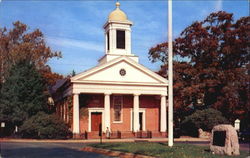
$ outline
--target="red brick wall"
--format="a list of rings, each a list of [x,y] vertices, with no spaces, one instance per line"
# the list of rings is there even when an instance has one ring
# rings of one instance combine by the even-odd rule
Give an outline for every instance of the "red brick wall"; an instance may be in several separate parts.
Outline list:
[[[131,95],[123,95],[123,99],[122,116],[122,123],[114,123],[114,114],[113,99],[113,95],[112,95],[110,100],[111,102],[111,108],[110,112],[111,116],[111,130],[114,131],[130,131],[131,129],[130,123],[131,121],[131,108],[133,108],[133,96]]]
[[[86,109],[80,109],[80,132],[82,133],[86,131],[88,131],[88,110]]]
[[[159,131],[160,127],[160,98],[156,96],[143,95],[139,97],[140,103],[140,108],[145,108],[146,110],[146,130],[155,131]],[[131,110],[133,107],[133,95],[123,95],[123,99],[122,118],[122,122],[120,123],[114,123],[114,116],[113,99],[113,95],[111,95],[110,99],[111,107],[110,111],[111,117],[110,119],[111,123],[111,130],[114,131],[131,131],[131,124],[130,126],[131,120]],[[102,94],[87,94],[88,101],[87,102],[87,107],[92,107],[90,108],[99,107],[104,107],[104,95]],[[89,123],[88,116],[88,110],[80,110],[80,130],[81,132],[88,131],[88,121]]]
[[[79,99],[80,105],[80,128],[80,132],[83,132],[88,131],[88,124],[89,120],[88,111],[86,108],[102,108],[104,107],[104,94],[80,94],[85,96],[81,96],[81,99]],[[85,103],[85,108],[81,108]]]
[[[82,102],[82,104],[86,104],[87,107],[96,108],[100,108],[102,107],[103,109],[104,105],[104,95],[102,94],[80,94],[83,95],[81,100],[81,97],[80,100],[79,98],[80,102]],[[81,103],[80,104],[81,107]]]
[[[156,96],[149,96],[143,95],[139,97],[140,101],[140,108],[145,108],[146,110],[146,130],[155,131],[159,131],[160,127],[160,120],[159,122],[160,114],[160,101],[158,97]]]

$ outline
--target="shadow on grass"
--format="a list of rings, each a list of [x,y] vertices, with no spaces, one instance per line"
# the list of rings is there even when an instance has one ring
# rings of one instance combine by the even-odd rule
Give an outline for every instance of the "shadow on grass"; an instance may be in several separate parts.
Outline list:
[[[102,148],[106,149],[113,148],[121,145],[117,144],[115,144],[111,143],[113,144],[109,143],[104,143],[102,144],[90,144],[90,146],[98,148]]]
[[[89,146],[97,148],[107,149],[115,151],[128,152],[128,150],[124,149],[123,150],[123,145],[120,143],[105,143],[101,144],[90,144]]]
[[[165,146],[168,144],[160,142],[158,144]]]

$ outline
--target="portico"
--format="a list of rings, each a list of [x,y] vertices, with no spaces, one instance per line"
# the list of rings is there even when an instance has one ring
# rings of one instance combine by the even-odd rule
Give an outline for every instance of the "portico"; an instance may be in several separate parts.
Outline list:
[[[95,83],[83,84],[79,83],[73,84],[73,87],[78,87],[73,94],[74,94],[73,109],[74,114],[73,117],[73,131],[76,135],[80,133],[79,108],[79,95],[90,94],[99,94],[103,95],[104,100],[103,101],[103,107],[98,107],[98,110],[93,110],[93,112],[101,112],[103,116],[102,127],[104,133],[108,127],[112,132],[111,123],[112,125],[111,118],[111,104],[112,101],[111,96],[119,96],[128,95],[132,96],[133,105],[131,109],[133,114],[132,118],[132,122],[133,126],[131,131],[135,132],[139,131],[139,119],[140,101],[140,96],[158,96],[160,103],[160,132],[166,132],[166,118],[167,114],[166,105],[166,98],[167,94],[166,85],[164,86],[157,85],[157,88],[155,88],[155,85],[140,85],[139,83],[134,85],[130,85],[118,83],[114,85],[115,84],[107,84],[101,83],[101,86],[99,82]],[[91,132],[91,123],[89,122],[88,128],[87,132]],[[148,130],[146,125],[144,131]],[[91,118],[89,115],[89,121]],[[91,115],[91,113],[88,114]]]

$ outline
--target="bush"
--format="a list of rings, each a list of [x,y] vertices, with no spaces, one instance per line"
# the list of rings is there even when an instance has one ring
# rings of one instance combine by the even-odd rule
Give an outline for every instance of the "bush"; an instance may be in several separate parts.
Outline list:
[[[46,139],[63,139],[68,138],[72,136],[72,134],[69,130],[69,127],[61,120],[55,115],[52,115],[46,114],[43,112],[39,112],[39,113],[33,116],[29,119],[24,122],[24,123],[20,128],[20,133],[23,138],[27,138]]]
[[[223,117],[221,112],[211,108],[209,109],[201,110],[197,110],[196,112],[191,115],[187,116],[182,122],[181,124],[181,128],[182,134],[187,135],[198,137],[198,129],[200,128],[205,131],[211,132],[212,128],[216,125],[221,124],[227,124],[229,123],[227,119],[224,117]]]

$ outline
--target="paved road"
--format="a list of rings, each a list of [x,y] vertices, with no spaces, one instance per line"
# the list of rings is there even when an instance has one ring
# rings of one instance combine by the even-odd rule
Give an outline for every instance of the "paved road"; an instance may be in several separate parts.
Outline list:
[[[73,143],[65,142],[1,142],[0,140],[1,147],[0,154],[0,158],[63,158],[110,158],[110,157],[94,153],[90,153],[81,151],[78,149],[84,148],[82,147],[86,146],[86,141],[85,143],[77,142]],[[194,142],[179,141],[174,143],[185,143],[197,145],[203,145],[208,146],[210,142],[206,142],[192,141]],[[240,144],[240,149],[242,150],[249,151],[249,155],[250,153],[250,144]]]
[[[87,144],[79,143],[56,143],[36,142],[28,142],[30,143],[24,142],[0,142],[1,144],[1,149],[0,158],[63,158],[110,158],[110,157],[94,153],[80,151],[80,149]]]

